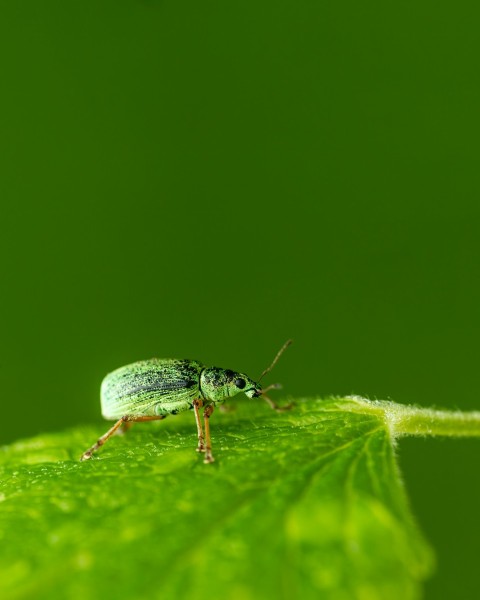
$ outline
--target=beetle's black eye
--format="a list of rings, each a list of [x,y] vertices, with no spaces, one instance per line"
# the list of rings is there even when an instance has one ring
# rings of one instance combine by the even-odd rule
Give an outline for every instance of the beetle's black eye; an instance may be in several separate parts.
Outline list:
[[[238,378],[234,381],[235,386],[240,389],[244,389],[246,385],[246,383],[244,379]]]

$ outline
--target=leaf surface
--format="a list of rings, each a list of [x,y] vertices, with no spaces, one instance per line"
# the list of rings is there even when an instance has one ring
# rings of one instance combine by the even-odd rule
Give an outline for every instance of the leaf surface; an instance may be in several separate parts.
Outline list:
[[[113,439],[91,460],[80,464],[78,457],[107,427],[85,427],[18,442],[0,452],[0,595],[4,600],[22,598],[116,598],[182,598],[236,600],[263,599],[407,599],[421,596],[421,582],[431,573],[433,557],[410,512],[397,467],[390,428],[382,410],[363,400],[330,398],[298,400],[292,411],[278,415],[259,402],[239,402],[236,413],[216,414],[211,419],[215,464],[206,466],[195,452],[196,431],[192,413],[154,423],[137,424],[128,434]]]

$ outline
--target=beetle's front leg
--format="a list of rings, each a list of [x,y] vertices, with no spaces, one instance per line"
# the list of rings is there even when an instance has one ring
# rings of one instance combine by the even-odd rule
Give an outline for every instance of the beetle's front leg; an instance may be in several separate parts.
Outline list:
[[[214,405],[212,404],[205,408],[203,413],[204,417],[205,429],[205,438],[206,442],[204,463],[210,463],[215,461],[212,454],[209,419],[214,409]]]
[[[260,397],[267,402],[267,403],[271,408],[277,412],[284,412],[289,410],[294,406],[293,402],[286,405],[282,406],[277,405],[276,403],[267,396],[263,394]]]
[[[203,401],[200,399],[195,399],[193,402],[193,406],[194,410],[196,423],[197,427],[198,443],[196,451],[199,452],[205,452],[205,446],[204,435],[201,423],[199,412],[199,408],[203,406]]]

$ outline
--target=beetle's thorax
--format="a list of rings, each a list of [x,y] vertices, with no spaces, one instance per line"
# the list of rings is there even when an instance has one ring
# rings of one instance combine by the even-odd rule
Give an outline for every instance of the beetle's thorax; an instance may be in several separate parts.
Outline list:
[[[222,402],[228,398],[233,396],[241,392],[245,392],[256,384],[249,378],[243,374],[232,371],[228,369],[224,369],[216,367],[209,367],[202,370],[200,377],[200,391],[204,399],[213,403]],[[236,384],[241,383],[241,388]]]
[[[229,397],[230,395],[229,390],[232,379],[233,372],[231,371],[215,367],[210,367],[203,369],[200,375],[200,390],[203,396],[207,401],[216,402],[220,402]]]

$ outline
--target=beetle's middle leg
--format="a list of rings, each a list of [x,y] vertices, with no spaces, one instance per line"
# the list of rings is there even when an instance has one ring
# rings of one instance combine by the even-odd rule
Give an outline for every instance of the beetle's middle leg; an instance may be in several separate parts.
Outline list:
[[[115,434],[122,424],[127,425],[131,425],[131,422],[158,420],[164,419],[165,415],[155,416],[133,416],[125,415],[116,422],[104,435],[100,437],[94,445],[81,455],[80,461],[84,461],[90,459],[95,451],[97,451],[111,436]]]
[[[195,415],[195,419],[197,427],[198,443],[196,451],[199,452],[205,452],[205,441],[199,413],[199,408],[203,406],[203,401],[200,399],[195,399],[193,402],[193,406]]]
[[[209,463],[214,462],[214,458],[213,458],[211,446],[210,427],[209,421],[210,417],[214,410],[214,405],[212,404],[205,407],[203,415],[204,415],[205,433],[205,438],[206,442],[205,449],[205,454],[204,463]]]

